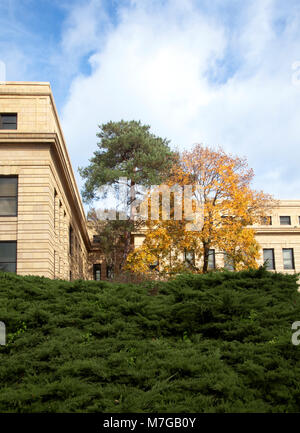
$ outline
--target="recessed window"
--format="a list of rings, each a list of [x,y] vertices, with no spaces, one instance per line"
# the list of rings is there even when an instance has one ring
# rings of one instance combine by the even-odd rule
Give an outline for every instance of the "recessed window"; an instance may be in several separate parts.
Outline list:
[[[291,217],[289,216],[280,216],[280,225],[291,225]]]
[[[283,251],[283,263],[284,269],[288,270],[289,269],[293,269],[295,268],[294,263],[294,257],[293,248],[285,248],[281,251]]]
[[[100,236],[98,235],[93,235],[93,243],[100,243]]]
[[[234,271],[235,270],[234,263],[233,259],[231,258],[229,254],[225,253],[224,256],[224,268],[230,271]]]
[[[159,267],[159,260],[155,260],[152,264],[149,265],[149,269],[152,270],[158,271]]]
[[[73,229],[71,225],[69,227],[69,254],[72,255],[73,253],[73,241],[74,243]]]
[[[16,258],[17,244],[14,240],[14,242],[6,242],[0,241],[0,270],[6,272],[16,272]]]
[[[194,251],[190,250],[185,250],[184,253],[184,259],[185,263],[191,266],[194,266],[195,262],[195,255]]]
[[[215,269],[215,250],[213,249],[209,249],[208,262],[208,269]]]
[[[263,249],[263,260],[267,270],[275,270],[275,264],[274,253],[274,249]]]
[[[272,225],[272,217],[270,216],[264,216],[266,217],[262,217],[261,220],[261,225]]]
[[[0,176],[0,216],[17,216],[17,200],[18,180],[18,176]]]
[[[99,281],[101,280],[101,264],[94,264],[93,266],[93,270],[94,280]]]
[[[0,129],[5,130],[16,130],[17,128],[17,114],[15,113],[4,113],[0,114]]]

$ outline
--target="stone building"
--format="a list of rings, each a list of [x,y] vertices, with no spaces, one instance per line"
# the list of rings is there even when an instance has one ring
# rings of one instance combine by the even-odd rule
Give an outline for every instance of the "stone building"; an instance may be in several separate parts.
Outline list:
[[[256,239],[261,246],[259,264],[262,265],[265,261],[269,270],[287,273],[296,273],[300,272],[300,200],[280,200],[278,206],[273,208],[268,217],[259,225],[254,225]],[[226,257],[223,252],[212,249],[209,252],[208,269],[224,268],[233,269],[229,262],[226,263]],[[201,267],[201,261],[194,257],[192,250],[186,253],[182,253],[182,261],[191,262],[196,266]],[[140,232],[135,234],[135,248],[141,246],[145,237],[145,233],[142,229]]]
[[[109,277],[96,235],[87,223],[80,195],[78,190],[60,123],[49,83],[33,82],[9,82],[0,85],[0,269],[15,272],[21,275],[42,275],[49,278],[74,279],[101,279]],[[266,221],[265,225],[255,226],[257,239],[262,247],[261,262],[268,260],[269,268],[289,273],[300,272],[300,200],[283,200]],[[224,266],[224,258],[211,250],[210,261],[210,268]],[[141,234],[135,237],[135,245],[142,243],[143,235]]]
[[[79,194],[49,83],[9,82],[0,86],[0,269],[16,272],[21,275],[42,275],[49,278],[74,279],[82,278],[87,279],[94,277],[93,267],[94,263],[90,263],[89,256],[97,246],[90,241],[83,205]],[[95,266],[101,258],[99,251]]]
[[[267,219],[264,222],[264,224],[255,226],[256,238],[262,249],[259,264],[261,264],[268,259],[269,268],[280,272],[291,273],[300,272],[300,200],[281,200],[278,207],[274,208]]]

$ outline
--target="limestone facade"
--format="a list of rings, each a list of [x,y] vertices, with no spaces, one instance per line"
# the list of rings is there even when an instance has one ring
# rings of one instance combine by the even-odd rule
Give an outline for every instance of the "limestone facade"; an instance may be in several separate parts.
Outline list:
[[[274,271],[282,272],[290,274],[295,273],[300,273],[300,200],[280,200],[277,206],[273,208],[268,217],[262,224],[252,226],[255,230],[255,237],[260,245],[260,257],[257,264],[261,265],[269,258],[273,259],[269,265],[269,270]],[[226,267],[225,254],[221,251],[211,249],[209,260],[211,269],[220,269]],[[135,248],[141,246],[145,237],[145,230],[141,230],[140,232],[135,234],[134,241]],[[201,266],[202,261],[195,257],[193,262],[197,266]],[[182,253],[182,260],[186,259]]]
[[[270,214],[271,218],[268,225],[257,225],[254,227],[256,231],[256,238],[261,247],[261,256],[258,264],[263,264],[263,250],[269,249],[273,250],[274,258],[274,270],[287,273],[296,273],[300,272],[300,200],[281,200],[278,207],[275,207]],[[287,250],[292,250],[291,252],[293,260],[293,269],[286,269],[289,261],[288,259],[289,255],[286,256]]]
[[[68,154],[49,83],[32,83],[10,82],[0,86],[0,115],[4,119],[7,114],[17,114],[17,129],[0,129],[0,185],[8,176],[17,179],[17,213],[12,216],[1,213],[1,195],[0,199],[0,247],[3,255],[6,247],[12,248],[7,242],[16,243],[16,272],[21,275],[40,275],[50,278],[61,278],[66,279],[93,278],[87,257],[92,249],[88,233],[85,215]],[[0,258],[0,262],[5,263],[5,257]]]

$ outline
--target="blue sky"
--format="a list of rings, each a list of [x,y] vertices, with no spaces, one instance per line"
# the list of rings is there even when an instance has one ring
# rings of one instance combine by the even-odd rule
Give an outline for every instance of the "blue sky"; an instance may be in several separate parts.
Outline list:
[[[278,198],[300,199],[300,177],[298,165],[300,158],[300,80],[296,79],[300,60],[300,4],[298,0],[277,1],[273,0],[89,0],[85,1],[33,0],[0,0],[0,60],[6,63],[7,81],[50,81],[56,102],[79,187],[83,185],[77,171],[78,166],[86,165],[96,146],[97,125],[111,120],[136,119],[151,125],[154,133],[170,140],[173,148],[190,149],[196,141],[211,146],[222,145],[226,151],[247,157],[249,164],[255,171],[254,187],[273,194]]]

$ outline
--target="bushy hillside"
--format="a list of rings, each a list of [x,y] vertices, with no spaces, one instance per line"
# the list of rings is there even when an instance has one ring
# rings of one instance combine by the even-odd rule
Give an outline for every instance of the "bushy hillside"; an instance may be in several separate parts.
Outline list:
[[[291,324],[300,319],[300,296],[297,292],[296,276],[269,273],[261,269],[256,271],[214,273],[205,275],[184,275],[166,283],[145,283],[138,285],[86,281],[64,282],[35,277],[20,277],[13,274],[0,274],[0,320],[6,323],[8,334],[8,344],[0,347],[0,412],[266,412],[300,412],[300,347],[291,344]]]

